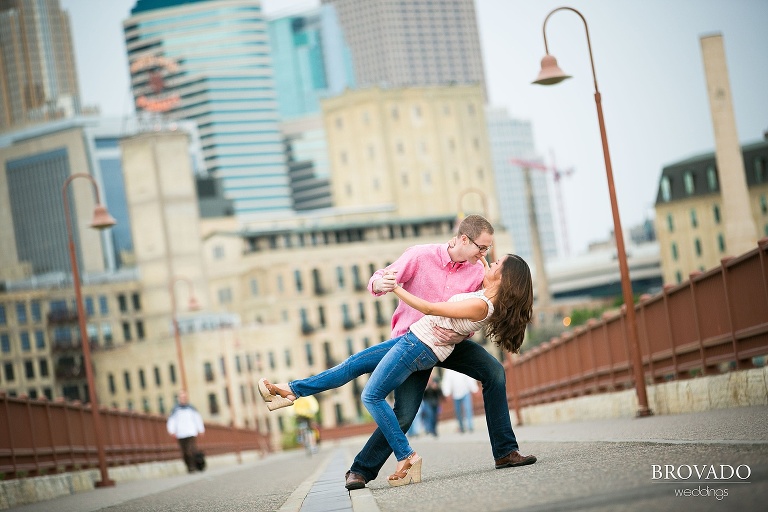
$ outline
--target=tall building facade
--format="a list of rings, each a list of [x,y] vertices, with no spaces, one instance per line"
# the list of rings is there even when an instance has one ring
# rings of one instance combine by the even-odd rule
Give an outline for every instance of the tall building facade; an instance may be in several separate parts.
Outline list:
[[[348,43],[352,52],[356,78],[359,86],[402,87],[423,85],[480,84],[485,97],[485,85],[483,61],[473,0],[410,0],[406,2],[399,0],[323,0],[322,4],[330,4],[336,7]]]
[[[496,224],[499,219],[493,165],[489,146],[482,90],[479,85],[457,86],[439,87],[413,87],[397,89],[370,88],[350,91],[322,102],[332,172],[331,183],[334,206],[339,208],[388,207],[396,218],[475,213],[483,214]]]
[[[296,212],[331,207],[327,143],[321,117],[320,99],[331,97],[355,86],[350,51],[346,44],[334,6],[324,5],[317,9],[275,18],[269,21],[269,28],[277,94],[281,117],[281,126],[289,171],[293,204]]]
[[[511,163],[510,159],[519,159],[533,161],[540,160],[535,151],[532,127],[530,122],[511,118],[505,108],[487,108],[486,113],[489,138],[495,173],[496,184],[502,223],[513,239],[516,252],[528,261],[533,261],[533,244],[529,219],[529,206],[526,197],[525,177],[520,166]],[[557,257],[557,244],[548,186],[549,175],[541,171],[531,170],[531,179],[542,255],[546,260]]]
[[[236,216],[245,219],[256,216],[287,214],[292,207],[288,174],[279,126],[279,115],[267,25],[257,0],[138,0],[124,26],[134,96],[138,108],[147,112],[160,112],[168,118],[193,120],[197,123],[207,171],[220,179],[226,196],[232,200]]]
[[[332,5],[324,5],[319,8],[306,12],[271,19],[268,23],[274,69],[275,82],[281,119],[285,120],[320,113],[319,98],[337,95],[347,88],[355,88],[351,56],[342,32],[335,9]]]
[[[693,272],[706,270],[720,264],[721,259],[727,256],[737,256],[742,250],[729,247],[728,243],[726,218],[728,205],[722,197],[718,162],[714,152],[699,155],[665,166],[661,175],[655,206],[655,228],[660,249],[664,283],[673,284],[682,282]],[[762,141],[741,146],[741,151],[744,164],[744,179],[749,190],[745,208],[758,230],[754,242],[757,243],[757,237],[768,237],[768,137]]]
[[[31,124],[78,114],[81,108],[78,83],[68,15],[60,6],[59,0],[0,0],[0,132]]]

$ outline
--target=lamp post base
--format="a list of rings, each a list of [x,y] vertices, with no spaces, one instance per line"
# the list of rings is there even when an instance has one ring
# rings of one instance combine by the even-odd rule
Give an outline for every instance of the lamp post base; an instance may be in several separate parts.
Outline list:
[[[106,487],[112,487],[116,484],[114,480],[105,479],[95,483],[95,487],[97,488]]]

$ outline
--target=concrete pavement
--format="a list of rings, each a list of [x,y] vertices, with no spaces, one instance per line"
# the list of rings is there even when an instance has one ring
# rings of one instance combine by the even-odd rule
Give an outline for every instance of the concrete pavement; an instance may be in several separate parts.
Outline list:
[[[119,483],[116,487],[91,491],[12,509],[20,511],[166,511],[179,510],[224,511],[235,510],[297,512],[340,511],[368,512],[413,510],[442,512],[472,510],[495,511],[520,510],[548,511],[565,510],[616,511],[678,510],[683,507],[707,511],[764,510],[768,499],[768,406],[759,406],[633,419],[615,419],[516,427],[515,431],[523,453],[535,453],[540,460],[533,466],[495,470],[483,417],[475,417],[475,433],[459,435],[454,421],[440,423],[440,438],[416,437],[411,443],[424,459],[423,483],[390,489],[385,479],[396,463],[391,457],[380,476],[364,489],[347,493],[343,486],[343,475],[365,438],[323,443],[319,453],[309,458],[301,451],[284,452],[234,465],[215,467],[205,473],[150,480]],[[689,468],[721,471],[721,466],[739,468],[740,475],[720,481],[711,472],[685,479]],[[672,469],[672,478],[654,478],[654,466]]]

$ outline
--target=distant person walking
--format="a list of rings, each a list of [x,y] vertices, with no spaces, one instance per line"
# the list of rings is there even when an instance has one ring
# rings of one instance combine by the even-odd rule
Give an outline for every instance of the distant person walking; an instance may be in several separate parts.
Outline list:
[[[188,403],[188,397],[186,391],[183,390],[179,392],[177,404],[172,411],[167,421],[167,430],[169,434],[175,436],[178,441],[184,461],[190,474],[196,470],[196,463],[195,459],[198,451],[196,441],[197,437],[202,435],[205,431],[204,425],[201,415],[193,406]]]
[[[454,402],[454,408],[459,427],[460,433],[470,432],[474,432],[473,423],[473,407],[472,394],[479,390],[476,380],[468,376],[445,368],[441,383],[441,388],[444,395],[452,398]]]
[[[437,375],[431,375],[424,393],[422,401],[423,413],[423,424],[425,433],[438,438],[437,426],[441,407],[441,401],[444,398]]]

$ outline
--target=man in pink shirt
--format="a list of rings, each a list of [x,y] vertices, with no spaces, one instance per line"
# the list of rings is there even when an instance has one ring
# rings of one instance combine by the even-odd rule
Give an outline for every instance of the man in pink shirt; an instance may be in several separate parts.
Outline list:
[[[397,283],[411,293],[430,302],[446,301],[455,294],[479,290],[482,283],[485,268],[479,261],[487,254],[493,243],[493,226],[480,215],[470,215],[461,222],[456,235],[449,243],[421,245],[409,248],[394,262],[386,268],[376,271],[369,281],[368,288],[376,297],[391,292]],[[482,383],[487,425],[496,469],[536,463],[536,457],[521,455],[511,424],[507,403],[505,373],[502,364],[478,344],[454,332],[435,327],[436,334],[445,345],[454,344],[455,348],[449,357],[437,365],[466,374]],[[357,456],[346,476],[346,488],[350,490],[364,487],[367,482],[374,479],[392,452],[391,446],[378,428]],[[407,431],[416,415],[430,375],[430,371],[420,371],[414,373],[396,389],[394,409],[403,432]],[[423,314],[400,301],[392,317],[392,338],[402,335]]]

